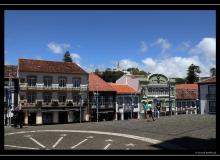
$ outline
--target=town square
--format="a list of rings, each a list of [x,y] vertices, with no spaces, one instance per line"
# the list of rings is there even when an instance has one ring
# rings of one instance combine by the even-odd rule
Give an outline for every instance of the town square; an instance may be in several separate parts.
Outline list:
[[[4,76],[4,150],[85,150],[89,151],[102,150],[171,151],[189,151],[194,154],[216,154],[216,49],[215,26],[215,11],[162,11],[158,10],[152,11],[120,11],[95,11],[84,10],[76,11],[72,10],[60,11],[9,11],[5,12],[5,53]],[[27,21],[27,25],[22,24]]]

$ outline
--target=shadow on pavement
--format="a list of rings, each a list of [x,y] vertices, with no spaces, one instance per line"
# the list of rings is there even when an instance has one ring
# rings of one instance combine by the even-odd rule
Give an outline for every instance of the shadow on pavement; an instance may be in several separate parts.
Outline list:
[[[185,136],[185,137],[171,139],[171,140],[164,141],[161,143],[157,144],[153,144],[152,146],[158,148],[160,148],[162,150],[185,150],[202,151],[211,151],[215,152],[216,150],[216,140],[215,138],[207,139],[202,139]]]

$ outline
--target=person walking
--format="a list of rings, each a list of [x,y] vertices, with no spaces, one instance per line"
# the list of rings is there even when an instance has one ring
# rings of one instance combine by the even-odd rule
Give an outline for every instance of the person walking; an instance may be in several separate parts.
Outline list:
[[[143,105],[144,107],[145,119],[147,119],[147,115],[149,115],[149,118],[151,116],[153,120],[154,121],[155,121],[152,110],[152,108],[150,108],[150,110],[148,110],[149,108],[148,104],[146,103],[148,102],[144,102]]]
[[[157,103],[156,109],[157,117],[158,118],[159,118],[161,106],[160,103]]]
[[[23,114],[23,110],[20,109],[18,113],[18,120],[20,128],[23,128],[23,117],[24,119]]]

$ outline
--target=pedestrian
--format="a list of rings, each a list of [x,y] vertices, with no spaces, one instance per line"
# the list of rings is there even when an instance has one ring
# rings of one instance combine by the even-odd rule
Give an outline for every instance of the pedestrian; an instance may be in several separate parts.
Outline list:
[[[156,107],[157,118],[159,118],[161,106],[159,102]]]
[[[18,113],[15,109],[13,112],[13,118],[14,124],[14,128],[17,128],[18,117]]]
[[[152,120],[155,121],[154,115],[153,114],[151,106],[149,111],[147,111],[147,114],[150,116],[148,117],[152,117]]]
[[[155,121],[152,110],[151,106],[149,111],[148,108],[149,110],[149,108],[148,104],[145,102],[143,103],[145,115],[145,119],[147,119],[147,115],[149,115],[149,118],[151,116],[153,120],[154,121]]]
[[[20,128],[23,128],[23,110],[20,109],[19,112],[18,116],[19,124]]]

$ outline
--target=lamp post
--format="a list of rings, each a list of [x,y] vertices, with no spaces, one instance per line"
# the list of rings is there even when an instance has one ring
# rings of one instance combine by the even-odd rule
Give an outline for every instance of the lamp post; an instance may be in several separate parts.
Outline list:
[[[172,114],[171,102],[170,91],[170,80],[168,80],[168,84],[169,98],[169,107],[170,117]]]

